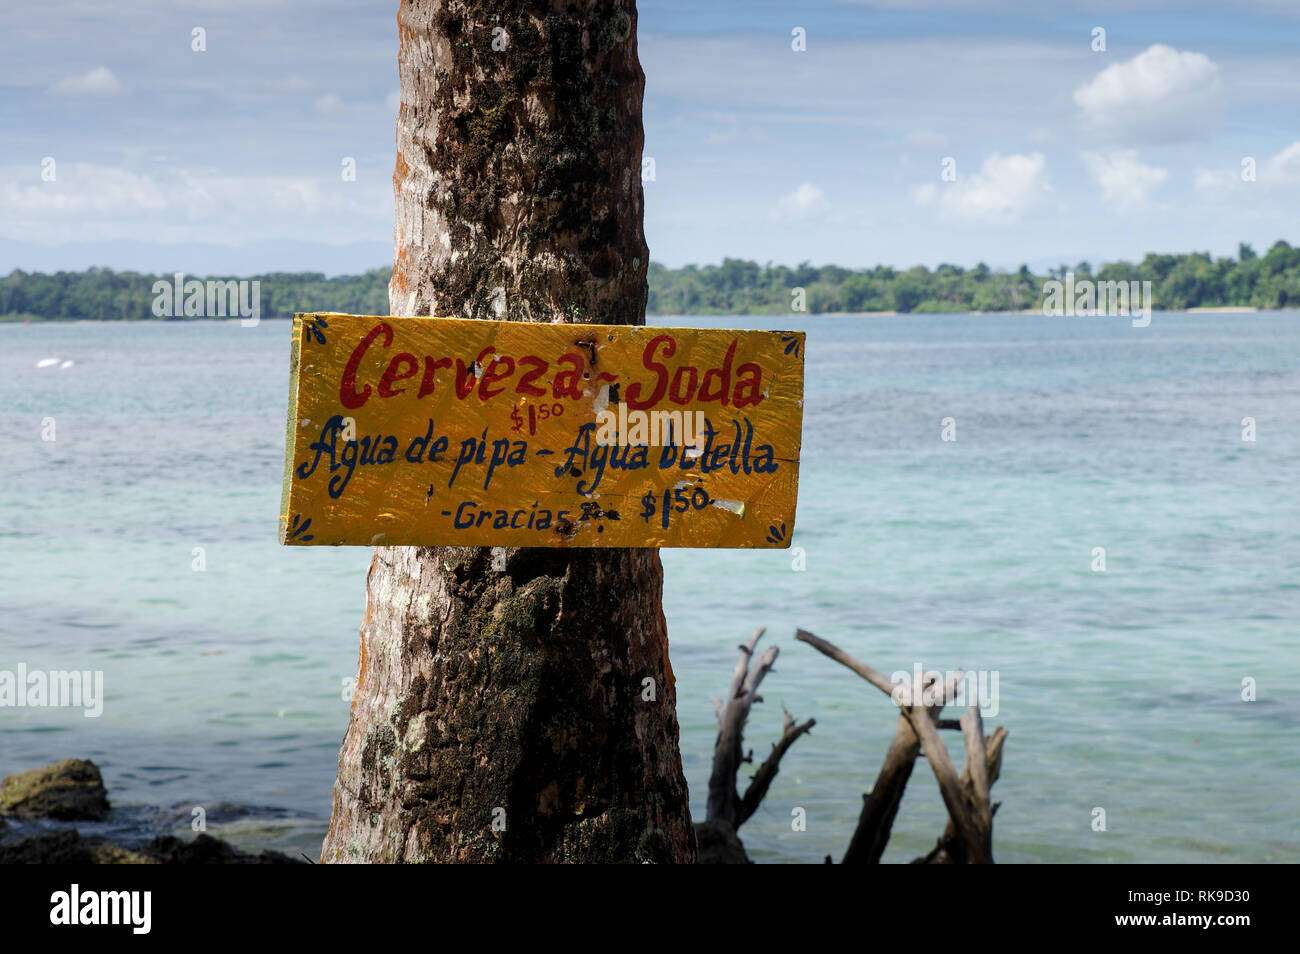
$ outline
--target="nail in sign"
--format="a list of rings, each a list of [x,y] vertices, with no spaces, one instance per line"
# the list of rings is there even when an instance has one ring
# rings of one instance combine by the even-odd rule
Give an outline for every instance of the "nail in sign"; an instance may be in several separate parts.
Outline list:
[[[670,547],[785,548],[794,530],[802,423],[804,340],[803,332],[527,323],[445,318],[359,316],[324,313],[294,317],[285,469],[280,520],[280,542],[297,545],[439,545],[562,547]]]

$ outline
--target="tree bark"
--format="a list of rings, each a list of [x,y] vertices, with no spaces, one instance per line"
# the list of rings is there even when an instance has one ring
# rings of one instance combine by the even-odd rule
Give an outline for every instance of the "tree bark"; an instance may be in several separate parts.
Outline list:
[[[378,548],[371,561],[351,722],[341,751],[331,822],[321,860],[329,862],[691,862],[696,850],[679,750],[674,683],[661,604],[662,570],[657,551],[509,549],[503,570],[494,570],[491,550],[472,548]],[[647,265],[641,180],[643,74],[637,58],[635,1],[403,0],[399,11],[401,107],[397,127],[395,259],[389,295],[392,313],[551,322],[644,323]]]

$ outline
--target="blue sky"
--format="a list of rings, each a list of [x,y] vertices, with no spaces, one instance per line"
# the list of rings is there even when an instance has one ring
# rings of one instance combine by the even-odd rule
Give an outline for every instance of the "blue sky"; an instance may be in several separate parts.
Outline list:
[[[1025,2],[994,0],[646,1],[640,4],[640,53],[646,75],[646,156],[654,159],[655,179],[646,183],[646,231],[653,259],[674,266],[732,257],[851,266],[988,262],[995,267],[1107,261],[1155,250],[1235,254],[1238,242],[1300,241],[1300,0]],[[395,3],[351,0],[45,0],[0,8],[0,271],[96,266],[202,273],[311,269],[336,274],[390,263],[393,145],[397,101]],[[356,160],[355,182],[340,176],[345,157]],[[194,28],[205,29],[206,51],[192,50]],[[796,27],[805,31],[805,50],[791,48]],[[1105,29],[1105,50],[1093,50],[1095,28]]]

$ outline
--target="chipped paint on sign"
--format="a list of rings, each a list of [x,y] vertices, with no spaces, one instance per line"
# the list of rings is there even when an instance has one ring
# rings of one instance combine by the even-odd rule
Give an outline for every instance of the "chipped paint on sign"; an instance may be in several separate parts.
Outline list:
[[[285,473],[280,520],[280,542],[297,545],[439,545],[577,547],[788,547],[794,526],[803,406],[803,332],[527,323],[443,318],[360,316],[323,313],[294,317]]]

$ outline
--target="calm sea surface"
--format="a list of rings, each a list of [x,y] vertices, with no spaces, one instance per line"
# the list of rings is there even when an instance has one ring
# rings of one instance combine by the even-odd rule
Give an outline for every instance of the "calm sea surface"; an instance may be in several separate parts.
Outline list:
[[[745,739],[760,760],[780,733],[782,704],[818,726],[790,751],[762,809],[740,832],[756,861],[817,861],[842,854],[896,725],[891,702],[856,676],[792,638],[802,625],[888,673],[922,667],[997,672],[999,712],[985,723],[1008,727],[994,846],[1000,862],[1300,861],[1300,318],[1293,314],[1188,315],[1157,312],[1146,329],[1122,319],[1015,316],[676,318],[655,323],[807,329],[807,403],[796,546],[807,569],[792,569],[798,551],[664,551],[667,613],[693,811],[702,818],[715,729],[710,698],[725,691],[738,644],[760,625],[782,652]],[[246,846],[319,853],[348,707],[342,689],[354,672],[368,549],[282,548],[276,542],[288,373],[289,323],[138,323],[0,326],[0,668],[104,670],[104,715],[87,720],[79,710],[0,709],[0,775],[75,756],[99,763],[119,812],[104,828],[124,838],[189,829],[193,806],[205,807],[209,831]],[[926,764],[914,772],[885,860],[905,861],[931,848],[946,816]],[[942,419],[955,419],[956,441],[941,441]],[[807,831],[792,831],[793,809],[806,810]],[[1105,547],[1106,572],[1093,572],[1095,547]],[[1254,679],[1257,702],[1242,701],[1244,679]],[[1246,417],[1255,419],[1257,441],[1241,439]],[[1095,809],[1105,809],[1106,831],[1093,831]]]

